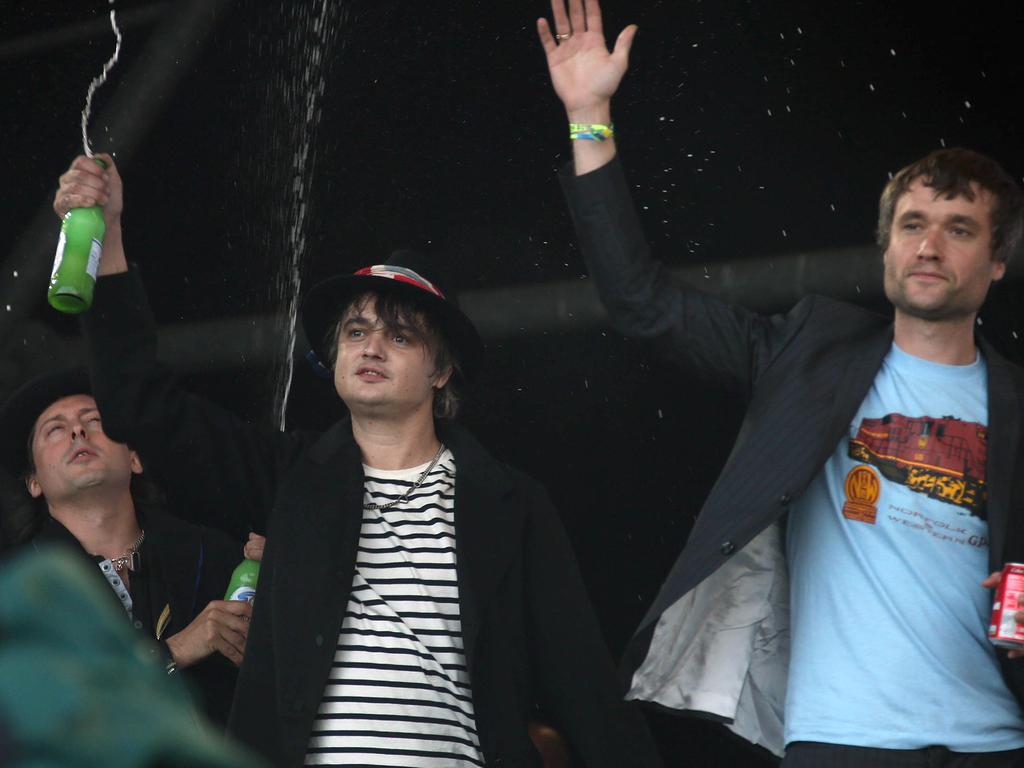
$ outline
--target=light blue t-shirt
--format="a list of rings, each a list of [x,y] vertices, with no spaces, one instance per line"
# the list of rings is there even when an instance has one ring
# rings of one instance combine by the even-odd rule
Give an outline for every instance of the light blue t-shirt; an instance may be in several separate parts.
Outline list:
[[[908,750],[940,744],[958,752],[990,752],[1024,747],[1024,723],[1019,706],[1002,679],[993,648],[986,636],[992,596],[980,583],[988,574],[988,528],[986,520],[987,369],[982,358],[967,366],[942,365],[911,356],[893,345],[843,440],[788,516],[787,551],[791,583],[792,652],[785,710],[785,742],[808,741]]]

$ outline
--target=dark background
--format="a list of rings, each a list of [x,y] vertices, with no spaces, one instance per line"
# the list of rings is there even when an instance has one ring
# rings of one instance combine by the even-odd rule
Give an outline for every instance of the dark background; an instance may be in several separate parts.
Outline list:
[[[467,295],[586,279],[554,173],[569,155],[564,115],[550,88],[533,21],[549,9],[545,2],[412,1],[152,2],[117,0],[125,25],[121,60],[98,95],[90,132],[95,150],[114,150],[126,187],[126,247],[145,275],[158,319],[167,328],[197,328],[205,342],[184,367],[186,382],[246,418],[268,424],[284,354],[282,325],[270,343],[281,347],[276,364],[254,351],[255,336],[209,332],[217,321],[281,313],[294,289],[280,277],[296,248],[288,236],[294,224],[306,244],[299,251],[304,287],[320,277],[381,261],[393,247],[424,247],[449,263]],[[951,12],[932,5],[875,1],[814,3],[606,0],[605,27],[613,37],[629,21],[640,25],[630,69],[614,105],[619,144],[654,252],[675,267],[707,270],[703,288],[716,290],[716,265],[767,262],[810,251],[823,273],[837,268],[829,249],[871,245],[879,191],[891,173],[938,146],[969,146],[995,156],[1018,181],[1024,168],[1018,117],[1022,15],[1019,4],[972,4]],[[501,328],[486,332],[488,367],[464,420],[498,456],[544,481],[563,513],[612,651],[619,653],[672,563],[731,444],[743,404],[692,383],[639,346],[600,324],[518,321],[538,308],[513,302]],[[1,395],[35,371],[81,359],[75,322],[47,308],[43,294],[60,222],[46,211],[59,175],[81,148],[79,117],[87,87],[113,49],[105,1],[55,2],[5,2],[0,43],[7,165],[2,219],[10,250],[0,273]],[[762,765],[717,725],[656,715],[651,717],[671,765]],[[1011,359],[1024,359],[1022,292],[1017,270],[994,293],[982,318],[986,336]],[[289,407],[289,426],[322,427],[341,412],[334,392],[299,363]],[[784,310],[798,298],[792,286],[749,286],[743,295],[762,310]],[[878,292],[865,289],[859,300],[883,308]],[[149,73],[155,57],[173,82]],[[193,25],[175,39],[171,33],[184,18]],[[307,151],[296,182],[294,155]]]

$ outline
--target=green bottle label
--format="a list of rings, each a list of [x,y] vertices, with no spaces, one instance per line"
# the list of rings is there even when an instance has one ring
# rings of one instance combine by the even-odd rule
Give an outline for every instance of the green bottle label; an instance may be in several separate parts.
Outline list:
[[[260,563],[256,561],[245,559],[234,569],[225,594],[225,600],[243,600],[250,601],[254,598],[258,580]]]

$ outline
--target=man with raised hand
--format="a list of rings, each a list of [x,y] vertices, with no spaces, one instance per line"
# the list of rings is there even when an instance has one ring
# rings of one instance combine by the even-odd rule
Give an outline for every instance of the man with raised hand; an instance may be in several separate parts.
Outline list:
[[[782,756],[784,766],[1013,766],[1024,762],[1023,671],[1013,655],[994,648],[986,638],[995,572],[1006,562],[1024,560],[1024,444],[1021,440],[1024,373],[998,355],[976,331],[976,313],[1021,241],[1023,201],[1020,187],[991,159],[963,149],[939,150],[899,171],[884,188],[879,205],[878,235],[886,295],[894,308],[894,321],[825,297],[807,296],[785,315],[764,316],[719,302],[695,289],[674,284],[665,266],[651,257],[617,156],[610,101],[624,73],[636,28],[628,26],[608,53],[597,0],[552,0],[553,24],[537,22],[553,85],[569,116],[574,165],[562,178],[585,260],[614,324],[627,335],[651,340],[686,371],[746,397],[746,416],[737,442],[705,504],[684,549],[628,648],[625,664],[632,699],[710,715],[751,741]]]
[[[248,552],[261,557],[261,572],[244,662],[228,731],[278,765],[529,766],[541,766],[527,728],[536,711],[563,735],[584,766],[656,766],[658,759],[643,719],[625,700],[558,515],[537,483],[492,458],[468,433],[454,424],[462,390],[482,364],[483,344],[434,263],[416,251],[397,251],[385,262],[332,278],[312,288],[302,304],[303,328],[351,416],[316,432],[281,433],[241,421],[213,404],[180,390],[156,363],[155,331],[138,274],[126,262],[120,236],[121,183],[112,162],[106,172],[80,157],[62,178],[54,206],[59,214],[73,205],[104,204],[108,228],[93,308],[84,318],[96,394],[110,433],[132,442],[153,470],[195,509],[235,530],[249,527],[267,538],[251,540]]]

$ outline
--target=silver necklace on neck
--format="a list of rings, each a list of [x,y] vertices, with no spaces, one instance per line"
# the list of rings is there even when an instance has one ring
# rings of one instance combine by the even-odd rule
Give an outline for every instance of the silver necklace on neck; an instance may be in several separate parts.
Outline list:
[[[416,482],[411,486],[398,498],[384,504],[373,502],[363,504],[364,510],[374,510],[382,512],[388,510],[407,499],[413,492],[419,488],[440,459],[446,447],[442,442],[440,448],[427,467],[420,475]]]
[[[123,555],[116,557],[109,558],[114,569],[120,573],[127,571],[136,572],[140,566],[140,557],[138,550],[145,538],[145,531],[143,530],[138,538],[127,550]]]

